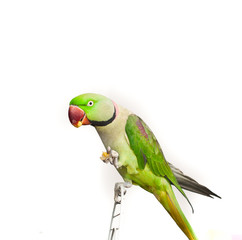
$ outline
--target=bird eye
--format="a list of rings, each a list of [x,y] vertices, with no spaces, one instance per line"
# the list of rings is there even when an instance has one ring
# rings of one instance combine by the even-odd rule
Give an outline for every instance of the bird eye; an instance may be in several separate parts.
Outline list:
[[[93,101],[89,101],[87,104],[87,106],[93,106],[94,102],[93,104]]]

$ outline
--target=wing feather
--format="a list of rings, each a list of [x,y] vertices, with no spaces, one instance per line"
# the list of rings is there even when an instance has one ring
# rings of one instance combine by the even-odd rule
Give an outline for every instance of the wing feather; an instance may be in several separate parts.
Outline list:
[[[139,168],[142,170],[144,169],[144,161],[142,153],[141,155],[141,150],[146,157],[147,163],[151,171],[156,175],[162,177],[166,177],[182,194],[187,200],[191,206],[192,210],[194,209],[191,204],[186,195],[179,184],[168,163],[165,158],[163,153],[157,140],[152,132],[142,119],[132,113],[128,118],[126,124],[125,129],[127,136],[129,140],[130,146],[137,158]]]

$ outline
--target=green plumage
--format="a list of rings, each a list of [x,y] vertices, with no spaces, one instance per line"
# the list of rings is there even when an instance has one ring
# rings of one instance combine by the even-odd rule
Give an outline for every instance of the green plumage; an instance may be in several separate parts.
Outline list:
[[[206,196],[220,197],[204,186],[200,184],[166,161],[165,157],[157,140],[152,132],[143,120],[128,110],[118,105],[109,99],[101,95],[95,94],[84,94],[72,99],[69,111],[69,119],[74,126],[80,126],[88,123],[93,125],[96,129],[106,149],[109,147],[118,153],[118,165],[115,165],[120,174],[122,175],[123,179],[141,187],[154,195],[163,206],[183,232],[187,236],[189,240],[197,240],[195,233],[184,215],[180,207],[172,188],[171,184],[175,186],[191,205],[183,189],[202,194]],[[91,100],[91,105],[89,104]]]
[[[147,163],[152,172],[157,176],[164,177],[168,179],[182,194],[187,200],[192,208],[192,206],[186,195],[180,186],[169,165],[166,160],[158,142],[152,131],[149,128],[144,122],[143,120],[134,114],[131,114],[128,118],[126,123],[125,130],[129,140],[130,146],[137,158],[139,168],[140,168],[142,171]]]

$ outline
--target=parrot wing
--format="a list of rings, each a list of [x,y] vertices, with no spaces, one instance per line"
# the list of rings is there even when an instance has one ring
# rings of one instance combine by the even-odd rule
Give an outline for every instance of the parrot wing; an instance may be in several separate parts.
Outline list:
[[[172,184],[176,187],[187,200],[191,206],[193,212],[193,208],[191,204],[186,195],[179,184],[168,163],[165,158],[160,146],[157,140],[152,132],[142,119],[134,114],[130,114],[128,118],[126,124],[125,129],[129,142],[131,148],[136,156],[138,162],[138,166],[142,171],[147,164],[152,172],[157,176],[164,177]]]

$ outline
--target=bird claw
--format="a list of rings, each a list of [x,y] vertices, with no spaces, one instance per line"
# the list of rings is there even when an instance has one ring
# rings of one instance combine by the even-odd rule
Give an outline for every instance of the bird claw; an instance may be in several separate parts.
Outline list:
[[[115,184],[114,191],[114,201],[117,203],[121,203],[122,197],[126,194],[127,190],[128,187],[129,189],[132,185],[132,183],[130,182],[119,182]]]
[[[112,150],[110,146],[107,147],[107,152],[103,152],[101,157],[100,158],[103,162],[112,164],[113,165],[117,168],[119,168],[118,161],[119,153],[113,150]]]

